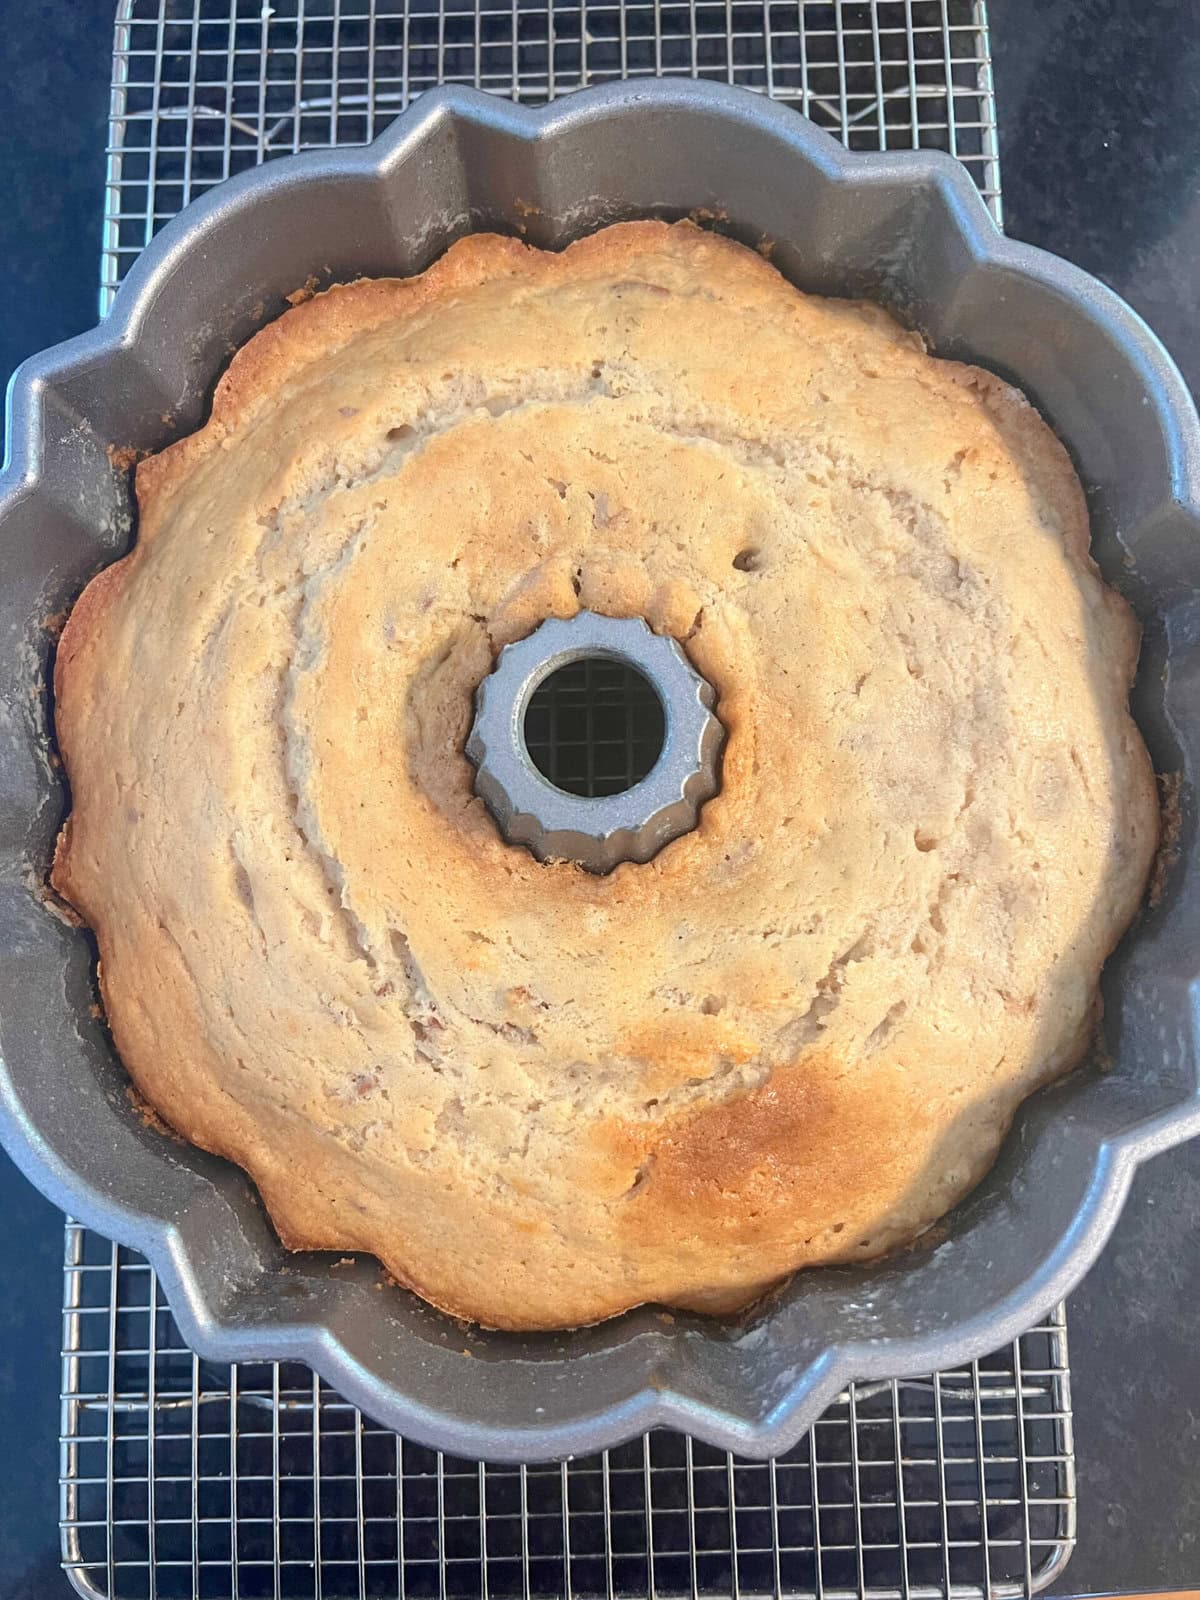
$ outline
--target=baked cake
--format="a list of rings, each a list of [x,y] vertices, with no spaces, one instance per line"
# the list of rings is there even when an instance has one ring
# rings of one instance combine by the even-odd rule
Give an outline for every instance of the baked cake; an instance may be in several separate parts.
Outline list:
[[[565,1328],[646,1302],[725,1312],[801,1266],[867,1259],[916,1237],[981,1179],[1023,1097],[1082,1058],[1097,1019],[1099,971],[1141,898],[1158,835],[1154,777],[1126,702],[1139,642],[1133,616],[1092,565],[1084,498],[1063,447],[1020,394],[980,369],[936,359],[878,307],[802,295],[757,254],[690,225],[614,226],[553,255],[492,235],[463,239],[420,278],[356,282],[300,303],[246,344],[218,386],[207,426],[138,466],[139,539],[78,601],[58,653],[56,721],[74,797],[52,881],[97,933],[104,1000],[116,1044],[140,1092],[184,1137],[245,1167],[290,1247],[374,1252],[403,1283],[448,1312],[504,1329]],[[727,737],[720,795],[654,860],[597,876],[502,842],[464,753],[476,690],[503,644],[581,608],[641,618],[678,641],[715,690]]]

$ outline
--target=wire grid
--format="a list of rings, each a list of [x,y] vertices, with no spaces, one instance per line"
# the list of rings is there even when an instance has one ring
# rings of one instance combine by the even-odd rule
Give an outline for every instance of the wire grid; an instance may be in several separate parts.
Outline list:
[[[232,174],[282,153],[367,141],[424,90],[443,83],[470,85],[531,105],[584,85],[647,74],[715,79],[759,90],[794,106],[853,148],[944,149],[963,160],[998,220],[1002,220],[995,112],[984,0],[858,0],[816,4],[798,0],[440,0],[120,0],[115,39],[101,306],[105,312],[126,269],[159,227],[198,194]]]
[[[1062,1310],[995,1356],[924,1380],[856,1384],[843,1394],[796,1450],[767,1464],[746,1461],[676,1434],[657,1432],[611,1451],[558,1465],[506,1467],[456,1459],[415,1445],[371,1423],[300,1364],[205,1364],[185,1348],[147,1262],[69,1223],[64,1297],[62,1530],[64,1564],[82,1593],[132,1600],[268,1596],[476,1600],[480,1597],[820,1595],[832,1600],[865,1597],[1018,1596],[1043,1587],[1065,1562],[1074,1539],[1074,1486],[1067,1334]]]
[[[666,719],[656,690],[643,675],[620,661],[589,656],[561,667],[544,680],[531,696],[523,724],[524,745],[538,770],[558,788],[576,795],[599,797],[625,792],[650,773],[663,749]]]

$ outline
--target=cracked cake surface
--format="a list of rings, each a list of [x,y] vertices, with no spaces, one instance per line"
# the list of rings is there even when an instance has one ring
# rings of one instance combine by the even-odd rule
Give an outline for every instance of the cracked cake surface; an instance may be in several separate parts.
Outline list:
[[[138,542],[83,592],[56,659],[56,726],[73,792],[52,881],[97,933],[104,1001],[117,1048],[141,1093],[183,1136],[246,1167],[289,1246],[374,1252],[399,1280],[445,1310],[499,1328],[558,1328],[592,1322],[646,1301],[711,1311],[735,1309],[799,1266],[867,1258],[914,1238],[980,1180],[1023,1097],[1082,1058],[1096,1019],[1099,969],[1139,904],[1158,835],[1153,773],[1126,702],[1139,642],[1133,615],[1092,565],[1084,499],[1064,449],[1020,393],[978,368],[937,360],[878,307],[802,295],[755,253],[684,223],[614,226],[553,255],[495,235],[465,238],[417,279],[360,281],[301,303],[247,343],[218,386],[207,426],[138,466]],[[503,644],[581,608],[645,620],[678,640],[715,690],[727,737],[719,796],[654,860],[598,877],[505,844],[479,798],[464,750],[476,689]]]

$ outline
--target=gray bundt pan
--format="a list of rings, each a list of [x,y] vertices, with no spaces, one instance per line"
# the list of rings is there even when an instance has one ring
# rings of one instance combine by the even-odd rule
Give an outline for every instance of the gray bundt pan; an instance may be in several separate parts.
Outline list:
[[[1200,1129],[1196,780],[1200,705],[1200,433],[1190,399],[1167,355],[1136,316],[1099,283],[1056,258],[1002,238],[960,166],[939,154],[850,155],[795,113],[741,91],[682,82],[639,82],[584,93],[537,112],[462,90],[431,93],[368,148],[287,159],[225,184],[190,207],[144,252],[103,326],[26,364],[14,378],[0,510],[3,568],[0,727],[0,1136],[29,1177],[66,1210],[151,1258],[186,1339],[207,1358],[300,1358],[375,1418],[415,1438],[467,1456],[535,1460],[591,1450],[663,1423],[759,1458],[792,1446],[849,1378],[915,1374],[976,1356],[1018,1334],[1075,1285],[1102,1249],[1139,1161]],[[748,242],[773,241],[772,260],[804,289],[883,298],[945,355],[974,359],[1020,384],[1067,442],[1090,495],[1098,560],[1139,611],[1146,635],[1134,707],[1160,773],[1178,775],[1178,824],[1158,893],[1107,969],[1104,1059],[1028,1103],[987,1180],[924,1244],[877,1265],[803,1272],[754,1313],[729,1323],[644,1309],[590,1330],[536,1337],[470,1332],[399,1289],[383,1288],[375,1264],[284,1252],[243,1174],[144,1125],[95,1008],[92,943],[47,912],[39,897],[67,797],[52,753],[49,684],[53,625],[95,571],[127,548],[133,527],[128,477],[113,446],[152,451],[200,424],[227,356],[306,281],[417,272],[464,232],[500,228],[552,248],[614,219],[691,212]]]

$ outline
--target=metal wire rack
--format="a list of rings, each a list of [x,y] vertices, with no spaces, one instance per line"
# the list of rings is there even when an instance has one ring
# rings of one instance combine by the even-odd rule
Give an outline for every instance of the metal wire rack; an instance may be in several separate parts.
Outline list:
[[[541,683],[530,699],[523,725],[524,742],[531,758],[545,778],[568,793],[594,797],[623,793],[649,774],[661,752],[665,733],[664,711],[655,689],[642,674],[618,661],[597,657],[587,657],[559,668]]]
[[[306,1369],[290,1364],[208,1365],[184,1346],[151,1268],[141,1257],[67,1223],[63,1333],[62,1532],[64,1565],[81,1593],[123,1600],[177,1597],[602,1596],[814,1595],[833,1600],[1032,1594],[1059,1572],[1075,1541],[1075,1493],[1067,1336],[1063,1310],[992,1358],[923,1379],[851,1386],[796,1451],[767,1464],[746,1461],[662,1432],[598,1456],[553,1466],[500,1467],[442,1457],[375,1426]],[[120,0],[116,24],[101,294],[102,312],[145,241],[193,196],[241,169],[288,151],[366,140],[428,86],[454,81],[535,104],[587,83],[640,73],[684,74],[740,83],[791,103],[856,148],[945,148],[965,162],[999,221],[1000,191],[986,17],[981,0],[882,0],[824,5],[785,0],[297,0]],[[526,730],[531,751],[554,780],[579,793],[629,785],[654,758],[654,708],[634,683],[594,674],[551,685]]]
[[[996,1356],[921,1380],[857,1384],[844,1393],[796,1450],[769,1463],[748,1462],[672,1433],[658,1432],[600,1455],[547,1466],[505,1467],[455,1459],[417,1446],[373,1424],[300,1365],[259,1363],[217,1368],[185,1348],[147,1263],[72,1223],[68,1226],[64,1310],[62,1531],[64,1564],[82,1593],[133,1600],[174,1597],[403,1597],[714,1596],[825,1596],[826,1600],[1025,1595],[1046,1584],[1067,1558],[1075,1535],[1068,1340],[1062,1310]]]
[[[749,87],[793,105],[854,148],[938,148],[957,155],[972,174],[998,221],[1002,220],[995,112],[984,0],[842,0],[818,5],[801,0],[302,0],[120,0],[116,24],[101,297],[104,312],[130,262],[161,225],[211,184],[278,154],[335,144],[366,142],[425,89],[444,83],[467,84],[526,103],[540,103],[582,85],[642,74],[712,78]]]

